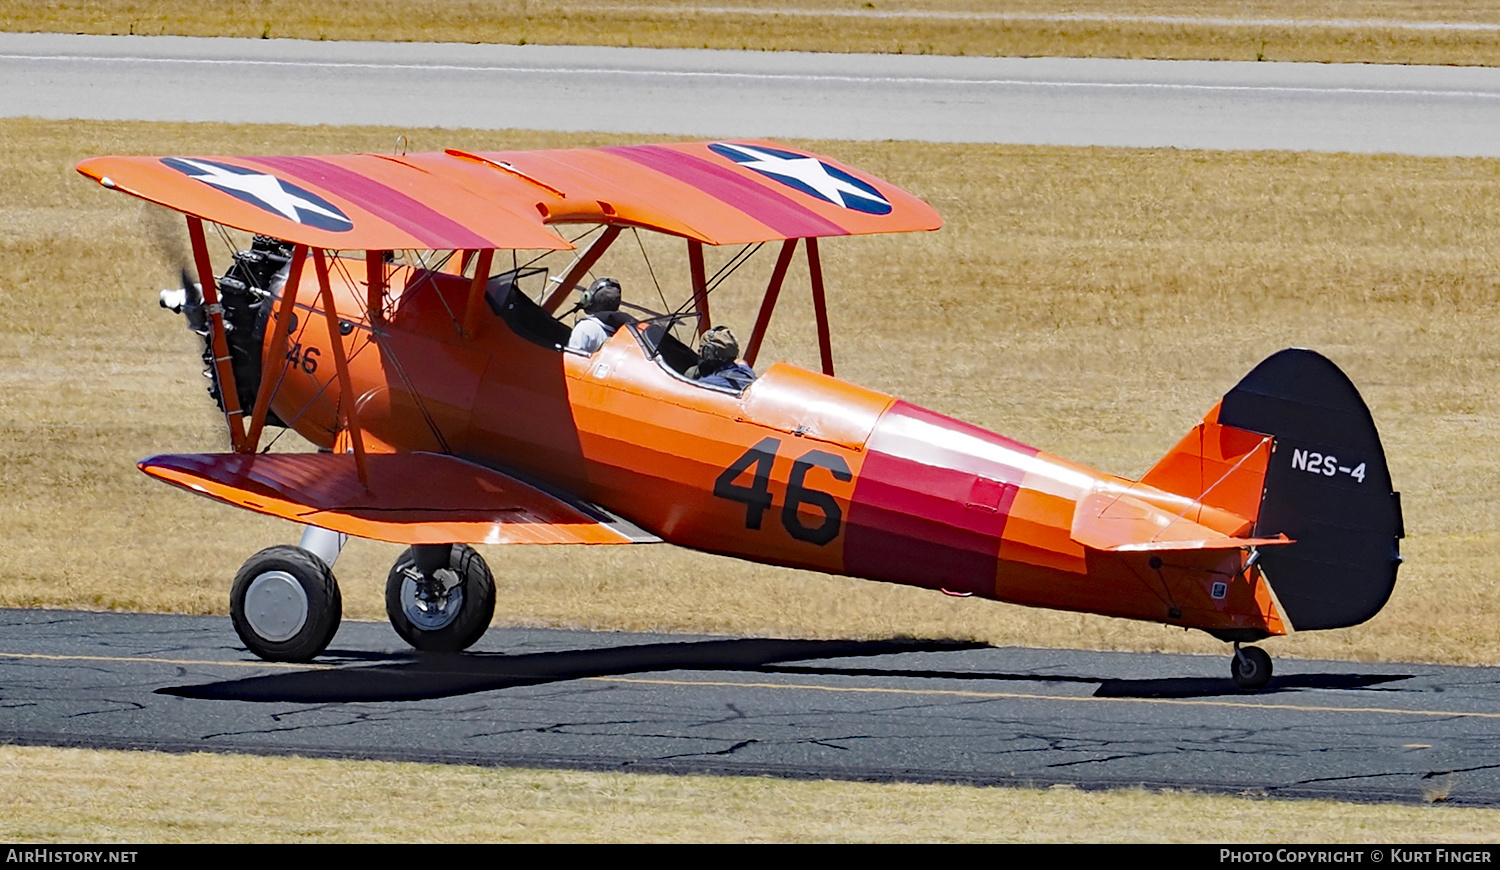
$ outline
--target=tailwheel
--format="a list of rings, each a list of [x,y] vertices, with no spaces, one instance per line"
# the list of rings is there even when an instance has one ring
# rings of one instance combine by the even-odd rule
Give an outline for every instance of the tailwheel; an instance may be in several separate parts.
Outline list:
[[[1272,675],[1272,662],[1270,656],[1259,647],[1248,647],[1240,648],[1237,644],[1231,663],[1231,674],[1235,685],[1241,689],[1251,691],[1259,690],[1267,684]]]
[[[341,620],[341,596],[332,571],[320,558],[300,548],[292,546],[275,546],[261,551],[246,561],[237,574],[231,591],[230,612],[235,630],[248,649],[260,658],[270,661],[306,662],[324,651],[336,633]]]
[[[471,546],[455,545],[421,545],[407,549],[396,561],[389,574],[386,590],[386,607],[391,624],[402,638],[418,650],[434,652],[458,652],[474,644],[488,628],[495,607],[495,590],[492,575],[482,557]]]

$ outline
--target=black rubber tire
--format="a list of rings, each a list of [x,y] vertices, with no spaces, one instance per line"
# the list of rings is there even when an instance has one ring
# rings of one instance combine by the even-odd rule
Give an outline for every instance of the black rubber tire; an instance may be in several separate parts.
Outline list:
[[[1242,647],[1231,660],[1231,676],[1236,686],[1242,690],[1253,691],[1263,688],[1270,680],[1273,668],[1270,656],[1263,650],[1257,647]]]
[[[267,661],[308,662],[324,651],[336,633],[341,621],[342,601],[336,580],[330,568],[318,557],[298,547],[283,545],[262,550],[246,561],[237,574],[231,590],[230,611],[235,630],[250,652]],[[296,618],[298,588],[303,599],[304,613],[299,624]]]
[[[389,619],[396,632],[415,649],[427,652],[459,652],[476,643],[488,628],[494,613],[496,594],[492,575],[483,558],[469,545],[454,544],[451,549],[449,566],[463,581],[454,589],[462,595],[459,605],[449,620],[440,624],[418,625],[407,612],[405,597],[414,594],[414,590],[403,588],[407,582],[406,569],[416,565],[412,548],[405,549],[389,571],[386,589],[386,606]]]

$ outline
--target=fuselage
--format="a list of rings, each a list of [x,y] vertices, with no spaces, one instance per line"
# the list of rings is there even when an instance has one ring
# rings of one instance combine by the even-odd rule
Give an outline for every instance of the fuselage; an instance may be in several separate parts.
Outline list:
[[[349,403],[369,450],[440,452],[525,475],[603,506],[674,544],[752,560],[1026,604],[1177,624],[1221,632],[1284,633],[1268,588],[1240,548],[1121,553],[1085,547],[1072,536],[1078,503],[1098,493],[1125,493],[1171,514],[1193,509],[1193,499],[1080,466],[999,435],[870,390],[784,364],[773,365],[742,393],[706,387],[683,376],[671,341],[649,323],[622,328],[592,356],[564,349],[566,331],[524,299],[492,297],[473,336],[460,329],[470,280],[440,273],[399,270],[390,277],[399,307],[374,321],[363,313],[364,286],[334,278],[333,289],[354,398],[342,396],[329,350],[329,332],[314,293],[302,293],[272,410],[320,447],[341,444],[341,403]],[[1195,521],[1226,535],[1243,535],[1251,525],[1244,516],[1198,506]]]

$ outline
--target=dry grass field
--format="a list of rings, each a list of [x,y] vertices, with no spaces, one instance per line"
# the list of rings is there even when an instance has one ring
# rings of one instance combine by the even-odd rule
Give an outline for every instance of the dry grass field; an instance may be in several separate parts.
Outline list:
[[[1493,323],[1500,298],[1500,263],[1490,239],[1500,220],[1500,165],[1493,161],[1243,153],[804,142],[897,182],[933,202],[949,223],[938,234],[834,240],[824,245],[841,375],[1115,473],[1139,475],[1260,358],[1285,345],[1313,346],[1344,366],[1372,406],[1407,511],[1406,562],[1392,603],[1366,626],[1271,641],[1273,655],[1497,664],[1496,528],[1500,526],[1500,474],[1492,463],[1500,405]],[[224,438],[200,377],[191,335],[155,304],[155,289],[176,280],[172,256],[154,239],[155,210],[92,185],[70,170],[78,157],[105,152],[223,153],[388,150],[398,130],[11,121],[0,183],[0,523],[0,605],[222,613],[239,562],[263,546],[296,541],[296,527],[213,504],[150,481],[131,467],[144,454],[221,448]],[[499,581],[499,623],[816,637],[909,635],[982,639],[990,643],[1223,652],[1217,641],[1158,626],[1002,605],[647,546],[587,549],[516,547],[486,551]],[[349,618],[383,619],[381,587],[394,547],[356,541],[337,565]],[[617,140],[555,134],[409,131],[415,148],[560,145]],[[815,364],[815,347],[805,299],[794,293],[772,323],[776,339],[761,358]],[[716,295],[715,314],[744,329],[771,258],[763,255]],[[631,287],[647,286],[629,262],[610,263]],[[656,265],[666,285],[686,286],[669,266]]]
[[[560,44],[1006,56],[1057,56],[1494,65],[1500,62],[1500,30],[1397,26],[1414,22],[1445,25],[1500,24],[1500,9],[1461,0],[1161,0],[1068,0],[756,0],[488,0],[200,0],[63,0],[51,3],[0,0],[0,30],[318,39]]]
[[[1495,842],[1499,811],[1441,806],[1366,806],[1317,801],[1264,801],[1176,792],[1007,789],[928,785],[793,781],[754,777],[666,776],[208,755],[172,755],[0,746],[0,837],[12,843],[273,842],[318,843],[535,842],[975,842],[1466,843]],[[145,784],[175,782],[170,791]]]

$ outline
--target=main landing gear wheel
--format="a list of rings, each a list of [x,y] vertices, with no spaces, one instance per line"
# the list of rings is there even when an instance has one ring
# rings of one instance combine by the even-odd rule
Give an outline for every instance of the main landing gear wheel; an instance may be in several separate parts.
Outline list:
[[[1254,691],[1265,687],[1272,676],[1272,662],[1270,656],[1258,647],[1237,648],[1231,662],[1231,675],[1236,686],[1244,690]]]
[[[438,567],[419,566],[417,548],[408,548],[396,561],[389,574],[386,590],[386,605],[390,622],[400,636],[417,650],[432,652],[458,652],[474,644],[486,631],[493,615],[496,595],[492,575],[482,557],[468,545],[450,546],[446,559],[436,547],[422,547],[422,560]]]
[[[230,610],[235,630],[248,649],[260,658],[270,661],[306,662],[323,652],[334,636],[341,622],[341,596],[331,569],[316,556],[295,546],[276,546],[261,551],[246,561],[237,574],[231,591]]]

